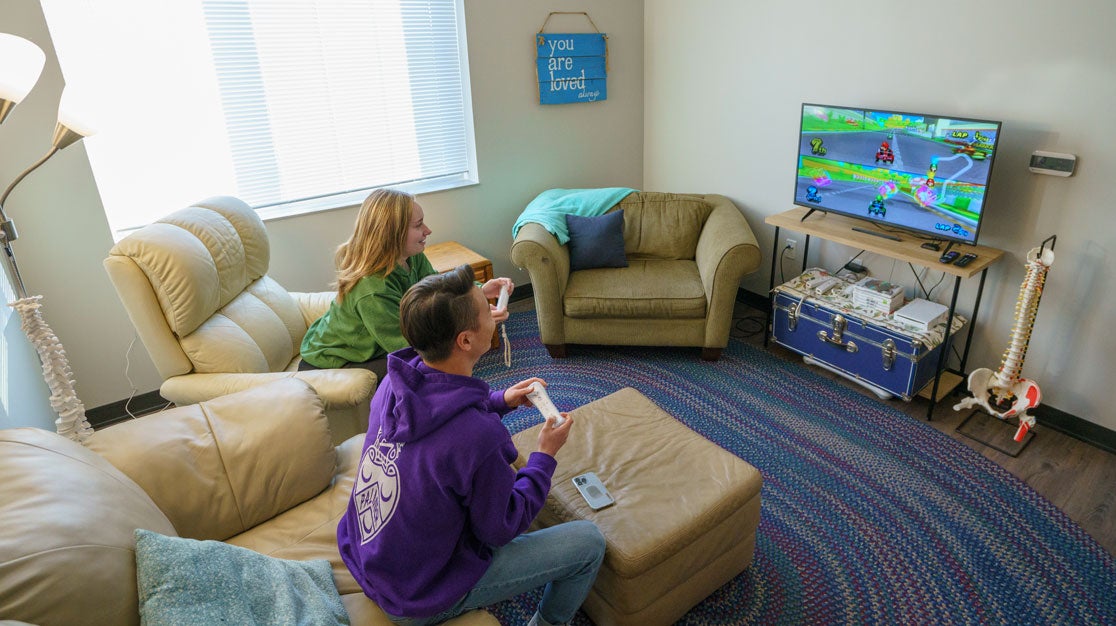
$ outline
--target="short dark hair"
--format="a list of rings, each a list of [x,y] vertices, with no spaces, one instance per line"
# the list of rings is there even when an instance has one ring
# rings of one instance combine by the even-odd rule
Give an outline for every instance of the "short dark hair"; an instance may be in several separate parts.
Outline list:
[[[409,289],[402,298],[400,305],[400,322],[402,335],[424,360],[431,362],[441,362],[451,355],[456,337],[463,331],[476,329],[478,313],[471,292],[475,286],[473,269],[467,263],[445,273],[425,277]]]

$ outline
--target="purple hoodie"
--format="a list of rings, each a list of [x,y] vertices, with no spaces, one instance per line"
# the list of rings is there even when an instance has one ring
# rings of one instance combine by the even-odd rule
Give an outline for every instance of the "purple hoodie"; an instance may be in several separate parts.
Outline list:
[[[486,383],[476,378],[445,373],[426,366],[411,347],[388,355],[388,372],[372,399],[368,430],[352,496],[336,532],[341,558],[365,593],[389,614],[417,618],[433,616],[451,607],[472,589],[490,565],[493,546],[503,546],[527,529],[547,498],[556,461],[550,455],[534,452],[518,474],[509,466],[518,453],[500,417],[510,411],[500,391],[491,391]]]

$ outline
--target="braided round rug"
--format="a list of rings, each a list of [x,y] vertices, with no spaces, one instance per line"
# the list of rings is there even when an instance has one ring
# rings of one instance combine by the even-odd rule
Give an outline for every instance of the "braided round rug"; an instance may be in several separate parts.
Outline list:
[[[570,346],[568,359],[552,360],[540,343],[534,311],[514,313],[506,326],[512,349],[512,368],[504,367],[502,351],[492,351],[480,361],[474,374],[498,389],[535,375],[547,380],[550,398],[565,412],[630,385],[692,429],[761,470],[764,480],[755,559],[749,568],[690,611],[679,625],[813,624],[1116,624],[1116,559],[1054,505],[1004,469],[928,425],[794,363],[786,362],[734,339],[717,362],[700,362],[698,349]],[[541,597],[536,591],[490,608],[502,624],[525,624]],[[522,408],[507,415],[504,421],[513,434],[539,421],[536,411]],[[592,624],[580,611],[572,624]]]

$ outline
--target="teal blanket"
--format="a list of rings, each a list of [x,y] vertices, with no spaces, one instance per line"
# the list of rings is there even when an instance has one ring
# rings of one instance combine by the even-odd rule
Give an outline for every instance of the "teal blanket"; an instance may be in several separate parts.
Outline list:
[[[512,234],[515,238],[523,224],[530,222],[538,223],[557,238],[560,244],[566,244],[569,239],[565,218],[566,213],[588,217],[602,215],[635,190],[628,188],[597,188],[595,189],[551,189],[541,193],[527,205],[513,226]]]

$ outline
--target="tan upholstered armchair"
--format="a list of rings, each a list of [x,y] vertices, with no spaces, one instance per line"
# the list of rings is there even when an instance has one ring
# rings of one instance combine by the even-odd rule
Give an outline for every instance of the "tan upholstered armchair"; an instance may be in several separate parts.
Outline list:
[[[376,386],[376,374],[360,369],[297,371],[300,343],[310,323],[326,311],[334,293],[290,293],[267,275],[271,250],[264,224],[252,208],[234,197],[214,197],[174,213],[129,235],[113,247],[103,263],[131,320],[164,381],[159,394],[177,405],[192,404],[286,377],[297,377],[309,383],[324,400],[333,435],[339,442],[366,429],[369,400]]]
[[[701,347],[704,360],[717,360],[727,343],[740,279],[760,266],[760,252],[754,235],[739,209],[726,197],[718,195],[687,195],[645,192],[631,194],[610,211],[624,209],[624,247],[629,267],[570,271],[569,249],[537,223],[523,224],[510,250],[513,262],[529,271],[542,342],[553,357],[565,357],[567,344],[670,346]]]

